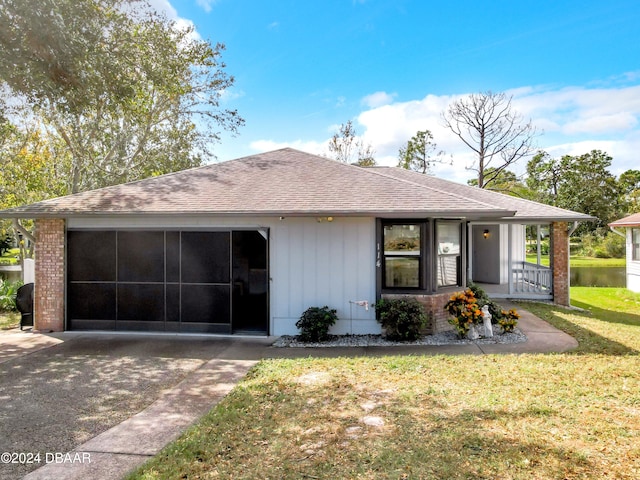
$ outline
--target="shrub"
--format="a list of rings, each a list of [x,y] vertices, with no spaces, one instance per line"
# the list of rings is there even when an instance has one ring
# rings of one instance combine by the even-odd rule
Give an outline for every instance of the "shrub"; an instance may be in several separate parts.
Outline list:
[[[503,329],[506,332],[512,332],[517,324],[520,316],[514,309],[507,311],[501,310],[502,315],[498,323]]]
[[[625,238],[619,235],[613,234],[608,234],[604,239],[602,243],[603,247],[605,251],[610,257],[615,258],[624,258],[626,253],[625,246]]]
[[[471,326],[480,324],[483,318],[480,305],[478,303],[475,294],[470,288],[462,292],[457,293],[451,296],[444,308],[450,313],[449,323],[453,325],[459,337],[462,338],[466,336]]]
[[[489,307],[489,311],[492,316],[492,323],[496,325],[502,316],[502,307],[498,304],[489,298],[485,291],[477,285],[469,281],[468,287],[474,294],[479,307],[481,308],[486,305]]]
[[[0,311],[16,311],[16,305],[15,301],[18,288],[23,284],[19,281],[15,282],[11,282],[1,279],[0,280]]]
[[[317,342],[327,340],[329,336],[328,332],[330,327],[335,324],[338,319],[336,310],[325,306],[323,307],[311,307],[307,309],[296,323],[296,327],[300,329],[300,340],[307,342]]]
[[[417,300],[408,297],[399,299],[382,299],[377,302],[375,306],[378,316],[378,320],[384,329],[386,338],[396,341],[412,341],[418,339],[421,334],[421,330],[427,324],[428,318],[423,307]]]

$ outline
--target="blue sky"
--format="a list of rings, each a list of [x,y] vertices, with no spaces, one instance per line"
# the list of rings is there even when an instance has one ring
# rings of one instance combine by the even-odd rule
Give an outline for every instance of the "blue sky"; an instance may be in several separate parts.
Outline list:
[[[153,2],[170,16],[194,24],[200,37],[227,45],[222,58],[236,81],[232,89],[224,93],[224,106],[237,109],[246,122],[237,138],[226,136],[215,150],[220,161],[290,145],[314,153],[326,152],[326,142],[341,124],[351,119],[365,142],[373,144],[379,164],[395,165],[399,148],[419,130],[430,129],[438,146],[454,158],[454,166],[439,166],[436,175],[463,181],[474,175],[463,168],[474,160],[470,150],[443,127],[440,114],[453,99],[487,90],[512,94],[514,107],[544,133],[537,138],[537,145],[554,156],[585,153],[596,147],[614,156],[612,171],[617,174],[629,168],[640,168],[640,4],[635,0],[565,2],[538,0],[432,2],[421,0],[291,0],[269,1],[247,0],[157,0]]]

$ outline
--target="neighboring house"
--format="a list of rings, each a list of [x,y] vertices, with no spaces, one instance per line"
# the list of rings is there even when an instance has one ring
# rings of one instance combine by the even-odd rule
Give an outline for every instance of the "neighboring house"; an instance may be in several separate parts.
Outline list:
[[[443,306],[452,293],[462,289],[471,278],[505,296],[549,298],[560,304],[569,304],[568,223],[592,219],[589,216],[392,167],[360,168],[287,148],[126,184],[81,193],[0,212],[0,217],[36,219],[35,324],[39,330],[111,330],[272,334],[297,334],[295,323],[307,307],[327,305],[338,310],[339,320],[332,332],[360,334],[381,332],[373,308],[366,308],[383,296],[406,295],[416,296],[432,314],[431,332],[449,329]],[[524,225],[543,225],[551,233],[551,267],[525,262]]]
[[[626,284],[628,289],[636,292],[640,292],[640,213],[637,213],[608,224],[615,232],[617,228],[623,228],[627,231],[623,235],[626,239]]]

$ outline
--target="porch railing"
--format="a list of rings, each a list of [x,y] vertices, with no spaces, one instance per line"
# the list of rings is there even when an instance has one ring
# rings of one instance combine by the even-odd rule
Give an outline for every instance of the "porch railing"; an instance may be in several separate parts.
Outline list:
[[[552,273],[549,267],[527,262],[519,262],[519,266],[515,266],[512,270],[513,282],[513,293],[528,293],[549,294],[552,290]]]

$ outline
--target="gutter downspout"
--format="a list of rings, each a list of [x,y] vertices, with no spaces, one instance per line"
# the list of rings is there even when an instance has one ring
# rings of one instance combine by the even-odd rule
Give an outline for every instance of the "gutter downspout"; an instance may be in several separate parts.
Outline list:
[[[568,235],[569,237],[575,232],[578,227],[579,223],[579,221],[575,221],[574,220],[573,225],[569,230]]]
[[[610,226],[609,225],[610,230],[614,233],[626,239],[626,233],[623,233],[615,229],[617,228]]]

